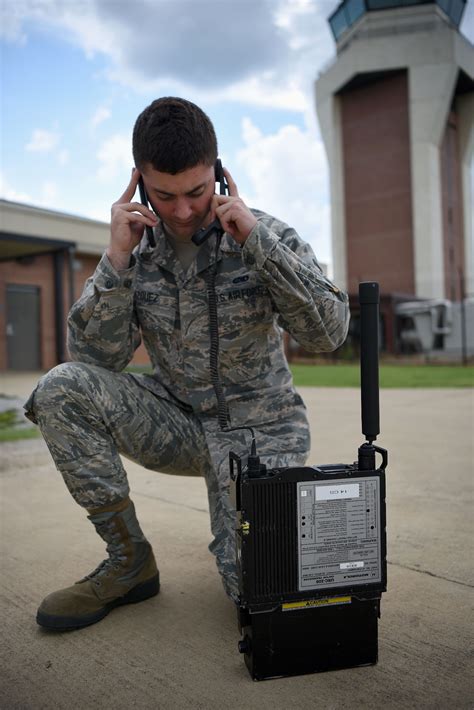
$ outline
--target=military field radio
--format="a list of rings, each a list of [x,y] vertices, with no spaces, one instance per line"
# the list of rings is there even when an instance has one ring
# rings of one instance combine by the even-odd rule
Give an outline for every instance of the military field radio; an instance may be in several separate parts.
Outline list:
[[[237,514],[236,542],[240,597],[238,611],[241,636],[239,647],[252,678],[258,680],[375,664],[378,656],[378,623],[381,595],[386,589],[385,470],[388,460],[387,451],[374,445],[379,429],[378,337],[379,315],[379,287],[374,281],[359,284],[361,324],[361,383],[362,431],[367,441],[358,448],[358,459],[355,463],[268,469],[259,461],[254,438],[247,462],[234,453],[230,453],[230,469]],[[376,454],[381,455],[381,465],[376,467]]]

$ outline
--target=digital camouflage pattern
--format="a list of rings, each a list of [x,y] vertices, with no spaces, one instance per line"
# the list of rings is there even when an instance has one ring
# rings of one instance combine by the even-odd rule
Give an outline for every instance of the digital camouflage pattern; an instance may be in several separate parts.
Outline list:
[[[207,484],[213,537],[210,549],[215,555],[229,595],[237,597],[237,585],[234,563],[234,512],[229,501],[229,450],[245,455],[249,448],[249,432],[220,430],[217,419],[217,402],[209,371],[209,322],[206,278],[215,259],[215,238],[208,239],[187,271],[183,268],[159,226],[155,231],[157,246],[153,248],[143,239],[127,270],[116,272],[105,254],[68,317],[68,346],[73,361],[52,370],[41,381],[26,406],[30,417],[37,420],[57,466],[76,501],[87,508],[114,503],[129,495],[127,479],[118,452],[151,469],[169,473],[204,476]],[[230,416],[230,427],[251,426],[255,428],[259,456],[269,466],[303,465],[311,447],[304,403],[294,389],[283,349],[282,327],[309,351],[332,351],[346,338],[349,318],[348,298],[323,275],[311,248],[288,226],[263,212],[252,210],[259,221],[242,248],[228,235],[224,235],[218,254],[216,285],[219,326],[219,373]],[[152,375],[123,373],[142,337],[154,369]]]

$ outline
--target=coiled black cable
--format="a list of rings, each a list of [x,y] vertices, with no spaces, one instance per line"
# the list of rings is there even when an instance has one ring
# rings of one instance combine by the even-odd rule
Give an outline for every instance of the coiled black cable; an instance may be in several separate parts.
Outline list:
[[[219,375],[219,339],[217,305],[217,297],[215,289],[215,284],[217,272],[218,256],[222,233],[217,233],[216,236],[214,261],[206,276],[208,302],[209,320],[210,348],[210,357],[209,364],[211,381],[216,395],[218,407],[218,419],[219,425],[222,430],[226,428],[230,421],[230,417],[221,381]]]

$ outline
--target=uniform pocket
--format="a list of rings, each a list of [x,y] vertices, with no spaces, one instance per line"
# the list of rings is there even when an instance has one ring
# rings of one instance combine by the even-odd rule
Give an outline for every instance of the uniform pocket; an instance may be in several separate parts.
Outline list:
[[[139,324],[144,331],[160,331],[170,334],[174,329],[176,317],[176,299],[172,296],[164,296],[160,294],[152,293],[145,293],[136,303],[136,311]]]
[[[233,337],[240,331],[244,329],[261,328],[272,324],[274,316],[272,302],[268,290],[261,284],[247,285],[241,288],[227,289],[217,293],[219,315],[219,333],[224,337]]]
[[[245,289],[236,289],[219,294],[218,314],[219,326],[219,369],[224,379],[231,383],[240,383],[263,376],[270,369],[271,363],[269,349],[275,326],[272,305],[268,292],[262,285]]]

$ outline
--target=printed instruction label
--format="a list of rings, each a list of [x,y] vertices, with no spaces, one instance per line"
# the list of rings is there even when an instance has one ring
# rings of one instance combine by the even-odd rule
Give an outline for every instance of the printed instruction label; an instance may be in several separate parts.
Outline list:
[[[349,586],[381,582],[382,577],[379,478],[375,476],[357,478],[305,482],[297,482],[298,514],[298,525],[299,591]]]

